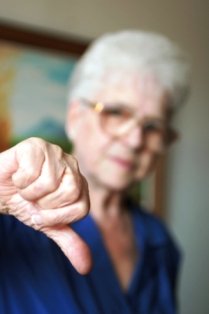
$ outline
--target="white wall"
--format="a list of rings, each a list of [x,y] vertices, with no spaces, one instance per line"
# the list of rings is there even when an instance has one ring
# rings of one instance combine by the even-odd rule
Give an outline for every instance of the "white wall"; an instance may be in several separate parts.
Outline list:
[[[193,91],[188,104],[179,114],[176,119],[176,123],[183,136],[180,142],[170,150],[169,157],[167,196],[168,220],[182,247],[185,255],[181,280],[180,292],[181,314],[209,314],[209,277],[208,273],[209,263],[209,251],[208,247],[209,237],[209,211],[208,207],[209,201],[209,126],[208,122],[209,112],[208,100],[209,96],[209,68],[208,64],[209,48],[209,21],[208,17],[209,7],[209,0],[160,0],[156,1],[142,0],[91,0],[87,1],[75,0],[35,0],[0,0],[0,17],[10,21],[23,23],[38,28],[48,29],[53,31],[82,36],[86,38],[92,38],[104,32],[116,30],[123,28],[139,28],[159,31],[175,40],[190,53],[193,66]]]

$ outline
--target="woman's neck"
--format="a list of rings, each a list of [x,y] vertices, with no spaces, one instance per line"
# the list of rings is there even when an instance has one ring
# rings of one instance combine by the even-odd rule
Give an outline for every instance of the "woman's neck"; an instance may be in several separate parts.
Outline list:
[[[133,223],[129,212],[126,208],[123,201],[124,194],[107,190],[89,185],[91,205],[91,209],[90,212],[98,226],[102,235],[103,242],[109,254],[120,284],[123,290],[127,291],[135,268],[138,255],[134,233]]]
[[[124,212],[125,208],[123,200],[124,198],[122,193],[121,192],[109,190],[105,187],[92,185],[89,182],[89,189],[91,206],[90,213],[94,218],[97,221],[104,221],[105,218],[117,219]]]

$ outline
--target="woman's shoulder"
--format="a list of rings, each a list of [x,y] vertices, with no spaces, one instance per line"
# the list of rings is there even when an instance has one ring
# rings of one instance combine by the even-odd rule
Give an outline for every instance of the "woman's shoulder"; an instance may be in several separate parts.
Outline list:
[[[145,209],[139,206],[132,207],[134,220],[134,224],[136,229],[136,234],[141,243],[143,243],[144,250],[146,249],[147,252],[151,252],[160,258],[161,264],[163,260],[165,266],[165,263],[170,270],[172,275],[177,272],[182,255],[182,251],[180,247],[178,242],[175,237],[164,222],[158,217],[154,214],[149,212]]]
[[[174,236],[169,229],[164,221],[159,217],[155,214],[149,211],[145,208],[135,204],[132,204],[131,207],[133,214],[136,227],[143,229],[146,238],[150,245],[154,245],[152,246],[159,245],[168,244],[173,246],[177,246],[175,241]]]

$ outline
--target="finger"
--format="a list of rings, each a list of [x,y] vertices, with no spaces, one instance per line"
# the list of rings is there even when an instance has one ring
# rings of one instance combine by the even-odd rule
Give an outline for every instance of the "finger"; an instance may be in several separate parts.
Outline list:
[[[40,172],[38,177],[30,184],[24,188],[20,189],[19,190],[20,195],[24,198],[29,201],[35,201],[51,193],[56,190],[59,186],[61,181],[62,181],[62,177],[66,167],[64,163],[60,162],[59,163],[59,167],[52,164],[47,161],[49,160],[45,160],[42,167],[41,172]]]
[[[39,145],[35,145],[35,141],[33,139],[29,139],[29,140],[23,142],[16,146],[16,159],[18,164],[17,171],[13,174],[12,178],[14,185],[20,189],[23,189],[29,185],[39,177],[40,175],[45,158],[44,153],[42,149]]]
[[[63,151],[58,146],[50,144],[45,150],[43,154],[44,158],[43,162],[40,168],[39,175],[32,183],[19,190],[20,195],[29,201],[34,201],[56,190],[59,186],[62,179],[63,174],[67,166],[67,165],[63,157]]]
[[[83,218],[88,214],[90,207],[89,195],[85,192],[85,195],[83,195],[80,201],[74,203],[69,206],[66,206],[62,208],[52,209],[46,209],[38,210],[35,214],[31,216],[31,220],[32,224],[42,225],[46,226],[50,226],[64,224],[68,224],[76,221]]]
[[[37,179],[30,185],[25,188],[20,190],[19,192],[23,197],[29,201],[36,201],[42,198],[41,207],[46,208],[52,208],[61,207],[65,205],[61,203],[60,197],[68,199],[68,204],[74,201],[79,196],[80,192],[80,174],[77,162],[74,157],[63,153],[60,147],[54,145],[50,145],[50,146],[45,154],[45,160],[42,169],[42,171]],[[51,202],[57,203],[55,205],[51,204]],[[57,193],[51,193],[55,191]],[[66,203],[65,199],[63,203]],[[62,186],[59,188],[60,184]]]
[[[77,173],[73,174],[70,169],[66,169],[59,186],[53,193],[50,193],[43,197],[37,201],[38,206],[39,206],[44,209],[51,208],[58,208],[63,207],[67,205],[72,204],[78,200],[81,196],[81,192],[82,194],[87,188],[85,181],[80,174]]]
[[[68,226],[59,225],[51,227],[46,226],[40,227],[31,223],[31,216],[38,210],[33,204],[26,201],[22,199],[20,195],[16,195],[13,200],[15,206],[12,205],[13,210],[9,213],[13,215],[25,224],[43,232],[58,244],[64,253],[71,262],[74,267],[76,268],[79,273],[84,274],[90,270],[92,263],[90,251],[88,247],[80,237]]]
[[[69,226],[61,226],[57,227],[47,227],[42,229],[43,232],[49,237],[56,242],[66,256],[72,264],[77,271],[81,274],[87,274],[90,270],[92,266],[92,260],[90,250],[86,243],[81,239],[79,235],[74,232]]]

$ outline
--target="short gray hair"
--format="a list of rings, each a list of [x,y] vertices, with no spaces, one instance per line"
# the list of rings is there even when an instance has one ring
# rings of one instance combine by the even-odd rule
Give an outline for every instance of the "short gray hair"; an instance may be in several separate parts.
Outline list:
[[[138,71],[140,75],[148,73],[154,75],[164,89],[168,91],[171,97],[171,105],[173,109],[182,104],[185,100],[190,88],[190,68],[187,56],[183,52],[177,45],[163,35],[151,32],[132,30],[119,32],[103,35],[92,43],[83,56],[77,64],[69,82],[69,90],[68,101],[69,103],[76,99],[93,97],[93,94],[101,89],[104,83],[103,78],[107,72],[111,71],[111,75],[117,74],[117,79],[124,80],[124,74]]]

